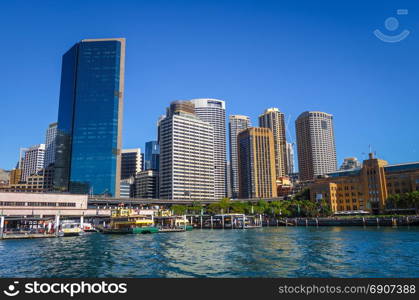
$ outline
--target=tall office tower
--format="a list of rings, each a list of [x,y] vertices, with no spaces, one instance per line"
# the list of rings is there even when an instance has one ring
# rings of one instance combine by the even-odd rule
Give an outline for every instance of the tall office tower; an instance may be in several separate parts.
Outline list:
[[[29,176],[35,174],[44,167],[45,145],[46,144],[40,144],[31,147],[26,150],[21,164],[22,166],[22,181],[26,181]]]
[[[247,128],[251,126],[250,119],[248,116],[238,115],[229,115],[229,136],[230,158],[230,170],[229,170],[231,178],[231,188],[232,198],[237,198],[239,191],[238,168],[238,156],[237,141],[237,137],[238,133]]]
[[[194,104],[189,101],[176,101],[171,103],[170,107],[167,111],[167,117],[160,121],[160,135],[159,139],[160,149],[160,159],[159,172],[160,176],[159,185],[159,197],[162,199],[185,200],[195,200],[195,201],[215,199],[214,184],[214,129],[210,124],[201,120],[195,113]]]
[[[53,123],[51,124],[50,124],[46,132],[45,147],[45,151],[44,168],[47,168],[49,165],[54,163],[55,161],[56,138],[57,132],[57,123]]]
[[[294,144],[292,143],[288,143],[287,141],[286,146],[286,163],[287,175],[294,173]]]
[[[335,142],[333,124],[333,116],[327,113],[315,111],[306,111],[299,116],[296,121],[296,130],[298,157],[299,177],[301,181],[313,180],[317,176],[336,171],[337,167]]]
[[[87,193],[99,195],[119,196],[122,134],[125,48],[125,39],[121,38],[114,39],[93,39],[83,40],[75,45],[63,55],[59,107],[58,117],[54,183],[57,190],[75,193]]]
[[[227,191],[227,195],[226,195],[228,198],[232,198],[232,193],[231,174],[230,169],[231,171],[231,166],[230,161],[227,161],[226,166],[226,179]]]
[[[263,128],[251,127],[240,132],[237,137],[238,149],[239,183],[239,198],[254,198],[265,197],[270,198],[277,197],[274,141],[272,131],[268,128]]]
[[[195,113],[200,119],[212,125],[214,129],[214,151],[215,173],[215,199],[220,199],[226,197],[227,188],[226,181],[226,125],[225,102],[217,99],[203,98],[199,99],[194,99],[190,101],[195,105]]]
[[[144,170],[159,170],[159,161],[160,149],[159,144],[155,141],[150,141],[145,144],[144,166]]]
[[[134,197],[137,198],[158,199],[158,188],[159,176],[159,172],[155,170],[149,169],[150,170],[145,170],[137,174],[135,178],[134,189]]]
[[[138,173],[142,171],[142,156],[141,149],[139,148],[136,148],[132,149],[123,149],[121,153],[121,180],[130,179],[128,178],[134,177]]]
[[[259,116],[259,127],[270,128],[273,134],[275,153],[275,163],[276,173],[277,177],[281,177],[288,174],[287,168],[286,147],[286,139],[285,130],[284,113],[280,112],[278,108],[270,108],[265,110],[265,112]]]

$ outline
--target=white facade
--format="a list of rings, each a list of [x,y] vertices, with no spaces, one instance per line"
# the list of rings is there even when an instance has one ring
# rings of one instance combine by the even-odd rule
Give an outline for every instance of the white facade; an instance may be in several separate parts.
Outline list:
[[[221,100],[208,98],[204,98],[200,99],[189,100],[195,105],[195,113],[200,119],[212,125],[214,129],[214,152],[215,174],[215,198],[220,199],[226,197],[226,187],[227,182],[226,177],[226,125],[225,102]]]
[[[45,144],[39,144],[26,149],[24,156],[22,160],[22,181],[26,181],[27,177],[34,174],[38,171],[44,168],[44,164],[45,148]]]
[[[187,112],[179,112],[173,113],[168,110],[168,116],[160,121],[159,132],[160,151],[159,184],[159,198],[163,199],[182,200],[211,200],[215,198],[214,189],[214,129],[210,124],[199,119],[195,114]]]
[[[312,180],[317,176],[333,172],[337,170],[336,152],[333,123],[333,116],[327,113],[316,111],[308,111],[301,114],[296,121],[296,128],[299,170],[300,180]]]
[[[45,148],[44,168],[48,167],[51,164],[55,163],[55,155],[56,145],[57,127],[57,123],[51,123],[46,131]]]
[[[293,173],[294,173],[294,144],[292,143],[287,142],[286,145],[286,162],[288,174]]]
[[[233,198],[237,198],[239,191],[238,164],[238,158],[237,137],[238,133],[247,128],[251,126],[250,118],[248,116],[238,115],[229,115],[229,134],[230,156],[230,170],[229,170],[231,178],[231,192]]]

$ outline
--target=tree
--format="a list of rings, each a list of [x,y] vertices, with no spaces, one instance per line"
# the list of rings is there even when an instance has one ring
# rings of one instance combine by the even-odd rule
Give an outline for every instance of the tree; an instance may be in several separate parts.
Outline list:
[[[172,208],[173,214],[178,215],[184,215],[186,213],[187,209],[187,207],[183,205],[174,205],[170,208]]]
[[[219,205],[220,209],[224,212],[222,213],[229,213],[230,203],[230,199],[228,198],[222,198],[221,200],[220,198]]]

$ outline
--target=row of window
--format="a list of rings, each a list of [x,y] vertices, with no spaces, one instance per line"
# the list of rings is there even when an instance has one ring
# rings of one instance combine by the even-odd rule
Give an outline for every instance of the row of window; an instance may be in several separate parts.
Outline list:
[[[0,202],[0,206],[16,206],[23,207],[21,206],[34,207],[76,207],[76,203],[72,202],[25,202],[1,201]]]

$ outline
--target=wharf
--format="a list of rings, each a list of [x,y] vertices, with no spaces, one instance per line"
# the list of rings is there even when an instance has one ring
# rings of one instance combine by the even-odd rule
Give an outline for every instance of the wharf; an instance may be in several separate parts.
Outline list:
[[[3,239],[25,239],[44,238],[53,238],[57,236],[55,234],[51,234],[33,233],[14,233],[8,234],[4,233],[1,237],[0,235],[0,240]]]
[[[159,228],[159,231],[157,232],[162,233],[177,232],[184,232],[187,230],[183,228]]]

